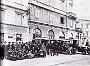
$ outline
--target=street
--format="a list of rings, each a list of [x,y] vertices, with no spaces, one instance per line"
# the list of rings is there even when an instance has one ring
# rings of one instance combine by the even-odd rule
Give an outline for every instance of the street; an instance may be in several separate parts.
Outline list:
[[[47,57],[45,58],[38,58],[28,59],[22,60],[12,61],[4,59],[2,62],[2,66],[90,66],[90,55],[83,55],[79,54],[73,55],[66,55],[60,54],[57,56],[53,56],[47,55]]]

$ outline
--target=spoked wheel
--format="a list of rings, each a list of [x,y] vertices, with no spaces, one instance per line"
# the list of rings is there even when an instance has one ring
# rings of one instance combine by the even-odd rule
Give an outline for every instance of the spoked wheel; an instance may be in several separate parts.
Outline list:
[[[66,50],[66,55],[69,55],[70,53],[70,51],[68,50]]]
[[[76,49],[74,48],[72,49],[71,50],[71,54],[76,54]]]
[[[83,50],[82,53],[82,55],[86,55],[87,51],[85,50]]]

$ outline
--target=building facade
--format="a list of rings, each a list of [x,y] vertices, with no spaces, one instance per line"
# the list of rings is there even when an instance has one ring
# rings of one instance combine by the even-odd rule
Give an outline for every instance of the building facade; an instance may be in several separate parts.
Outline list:
[[[18,0],[20,1],[16,0],[15,1],[11,0],[2,0],[1,3],[1,9],[0,10],[1,14],[1,18],[0,22],[1,26],[1,33],[0,31],[1,37],[1,42],[4,43],[2,42],[10,43],[19,42],[17,41],[23,42],[27,42],[28,40],[28,32],[29,34],[28,26],[27,11],[27,9],[25,5],[21,3],[23,2],[20,2],[24,0]]]
[[[66,38],[64,39],[75,38],[76,40],[77,36],[77,32],[73,29],[75,29],[75,26],[76,14],[73,13],[73,0],[56,0],[58,1],[52,0],[24,0],[26,1],[22,0],[17,1],[19,0],[12,1],[14,0],[3,0],[1,3],[1,10],[0,8],[1,14],[1,23],[0,21],[1,27],[1,33],[2,41],[0,42],[7,42],[7,43],[20,41],[25,43],[26,42],[31,41],[37,37],[45,37],[49,39],[53,39]]]
[[[75,30],[74,32],[75,25],[76,15],[72,12],[73,4],[73,0],[56,0],[58,1],[52,0],[30,0],[29,3],[29,15],[28,20],[29,20],[28,22],[30,35],[28,36],[30,36],[30,40],[34,39],[36,37],[45,37],[49,39],[54,39],[65,38],[67,39],[72,38],[76,38],[76,36],[77,32]]]
[[[78,31],[79,39],[81,40],[81,44],[85,44],[87,40],[90,41],[90,35],[89,37],[90,31],[89,27],[90,25],[90,20],[84,19],[78,19],[77,23],[76,24],[76,29],[79,29],[81,31]]]

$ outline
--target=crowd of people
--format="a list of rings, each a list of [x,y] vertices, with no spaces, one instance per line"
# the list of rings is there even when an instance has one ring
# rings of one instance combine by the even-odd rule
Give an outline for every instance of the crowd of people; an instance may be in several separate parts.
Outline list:
[[[6,59],[13,60],[18,60],[27,59],[31,58],[40,57],[40,51],[41,49],[44,54],[46,54],[43,52],[47,50],[44,49],[46,49],[44,45],[45,44],[37,44],[28,42],[26,43],[22,43],[10,44],[10,43],[7,45],[5,45],[5,51],[6,49],[5,54],[6,55],[4,55]],[[46,56],[47,55],[45,55],[45,56]]]
[[[64,41],[65,46],[64,44],[63,46],[63,42],[60,42],[55,41],[51,42],[46,42],[48,43],[43,42],[43,43],[29,42],[24,43],[22,42],[17,43],[13,42],[11,43],[10,41],[8,44],[0,45],[0,50],[2,50],[2,52],[0,52],[2,55],[1,57],[0,55],[1,59],[5,59],[3,58],[10,60],[17,60],[28,59],[40,57],[46,57],[46,55],[51,55],[52,56],[60,54],[58,53],[66,52],[66,54],[75,54],[76,52],[75,46],[72,46],[76,44],[71,44],[71,45],[70,47],[70,43],[66,43],[66,45]],[[81,47],[80,51],[82,49]],[[85,49],[84,50],[85,52]]]
[[[1,61],[4,57],[4,45],[0,45],[0,59]]]
[[[55,43],[57,44],[53,43],[55,44],[48,44],[50,43],[47,44],[43,43],[39,44],[41,43],[29,42],[23,43],[19,42],[21,43],[8,43],[7,45],[3,45],[5,50],[4,53],[4,58],[8,59],[9,60],[16,60],[29,59],[39,57],[46,57],[46,55],[52,55],[50,56],[58,55],[58,51],[60,50],[57,50],[61,47],[59,45],[61,44]]]

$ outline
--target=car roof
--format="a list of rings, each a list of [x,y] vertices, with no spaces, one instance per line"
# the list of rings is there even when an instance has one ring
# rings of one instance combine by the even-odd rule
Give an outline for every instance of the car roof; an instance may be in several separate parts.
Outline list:
[[[39,37],[32,40],[39,39],[46,39],[47,41],[47,38],[43,37]]]

